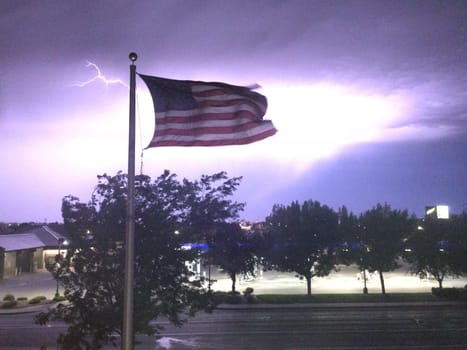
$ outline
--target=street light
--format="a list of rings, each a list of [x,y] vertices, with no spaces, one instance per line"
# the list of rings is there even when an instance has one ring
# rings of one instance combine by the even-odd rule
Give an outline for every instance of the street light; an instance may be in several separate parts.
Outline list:
[[[367,281],[366,270],[364,267],[363,272],[363,277],[364,283],[363,294],[368,294]]]
[[[58,253],[55,258],[55,272],[56,286],[56,290],[55,297],[58,297],[59,295],[59,287],[58,270],[60,267],[60,262],[62,258],[61,253],[61,247],[64,242],[64,240],[63,238],[59,238],[58,241]]]

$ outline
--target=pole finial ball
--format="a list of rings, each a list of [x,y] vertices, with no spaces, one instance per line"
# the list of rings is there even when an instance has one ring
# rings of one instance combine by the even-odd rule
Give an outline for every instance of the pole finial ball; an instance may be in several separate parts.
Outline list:
[[[129,55],[129,59],[133,62],[135,62],[136,61],[138,57],[136,53],[135,52],[131,52]]]

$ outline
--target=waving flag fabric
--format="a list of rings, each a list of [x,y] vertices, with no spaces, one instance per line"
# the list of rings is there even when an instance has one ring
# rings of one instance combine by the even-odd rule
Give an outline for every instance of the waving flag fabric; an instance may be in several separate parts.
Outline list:
[[[249,88],[214,82],[206,82],[168,79],[143,75],[138,75],[145,81],[152,95],[155,112],[155,130],[154,135],[148,147],[179,146],[216,146],[250,144],[276,134],[276,130],[271,121],[262,119],[267,109],[267,98]]]

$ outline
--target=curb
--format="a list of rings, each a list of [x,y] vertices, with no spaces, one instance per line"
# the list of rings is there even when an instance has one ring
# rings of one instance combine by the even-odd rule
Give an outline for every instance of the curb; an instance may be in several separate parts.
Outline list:
[[[46,302],[41,304],[35,305],[28,305],[19,307],[7,308],[0,308],[0,316],[2,315],[6,315],[23,314],[34,313],[42,311],[46,311],[49,308],[54,306],[58,303],[53,301],[52,301],[48,301]]]
[[[463,301],[436,301],[432,302],[365,302],[321,303],[302,303],[280,304],[221,304],[216,307],[216,309],[225,310],[252,310],[275,309],[317,309],[340,308],[389,308],[397,306],[402,307],[432,307],[455,306],[460,306],[467,307],[467,302]]]

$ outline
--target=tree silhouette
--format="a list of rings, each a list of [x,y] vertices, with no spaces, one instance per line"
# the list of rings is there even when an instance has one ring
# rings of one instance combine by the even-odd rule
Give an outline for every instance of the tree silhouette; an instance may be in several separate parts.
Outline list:
[[[236,294],[236,279],[239,274],[254,273],[257,261],[253,239],[248,232],[243,230],[238,223],[227,223],[220,226],[206,254],[212,263],[218,266],[228,274],[232,282],[231,293]]]
[[[404,239],[408,236],[415,222],[414,218],[409,217],[407,210],[397,210],[393,209],[387,204],[378,204],[358,217],[360,229],[358,233],[357,241],[359,245],[358,250],[358,257],[355,261],[360,268],[378,272],[380,279],[382,294],[386,294],[383,272],[392,271],[399,267],[397,260],[402,255],[402,251]]]
[[[199,251],[181,249],[182,245],[192,239],[189,234],[199,225],[194,221],[204,215],[206,227],[216,218],[227,219],[236,209],[235,205],[226,199],[234,191],[237,180],[228,179],[225,173],[212,176],[202,176],[203,187],[194,186],[189,180],[178,181],[175,175],[167,171],[153,181],[146,175],[137,176],[135,190],[135,264],[134,297],[134,329],[136,333],[154,334],[158,328],[153,321],[163,314],[173,323],[179,325],[183,324],[186,314],[193,314],[200,309],[209,310],[213,307],[210,292],[203,287],[202,280],[194,278],[184,262],[199,258]],[[98,177],[98,184],[89,203],[80,202],[76,197],[68,196],[63,199],[62,208],[65,229],[71,240],[66,256],[57,272],[57,277],[64,288],[64,294],[68,302],[41,314],[35,320],[43,325],[52,320],[61,320],[69,324],[66,334],[60,335],[59,342],[63,349],[98,349],[108,343],[116,343],[115,333],[121,333],[123,312],[124,242],[127,195],[127,175],[118,173],[114,176],[104,175]],[[219,179],[224,179],[226,185],[217,187],[213,185]],[[198,217],[192,214],[196,208],[203,208]],[[230,204],[234,207],[230,212],[223,204]],[[206,198],[201,204],[200,198]],[[203,194],[198,192],[206,189]]]
[[[308,200],[301,205],[296,201],[287,206],[275,205],[270,216],[266,217],[266,224],[267,238],[270,242],[270,248],[264,253],[266,261],[270,267],[280,270],[296,272],[300,278],[305,278],[307,283],[307,295],[311,295],[311,277],[328,275],[335,267],[336,259],[336,252],[341,242],[338,233],[338,215],[330,208],[316,201]]]
[[[447,275],[458,276],[466,272],[467,240],[465,236],[467,231],[465,215],[455,216],[449,219],[439,219],[431,217],[426,217],[412,234],[405,244],[407,248],[404,257],[412,266],[412,271],[423,277],[433,276],[438,283],[439,288],[443,288],[443,280]]]

